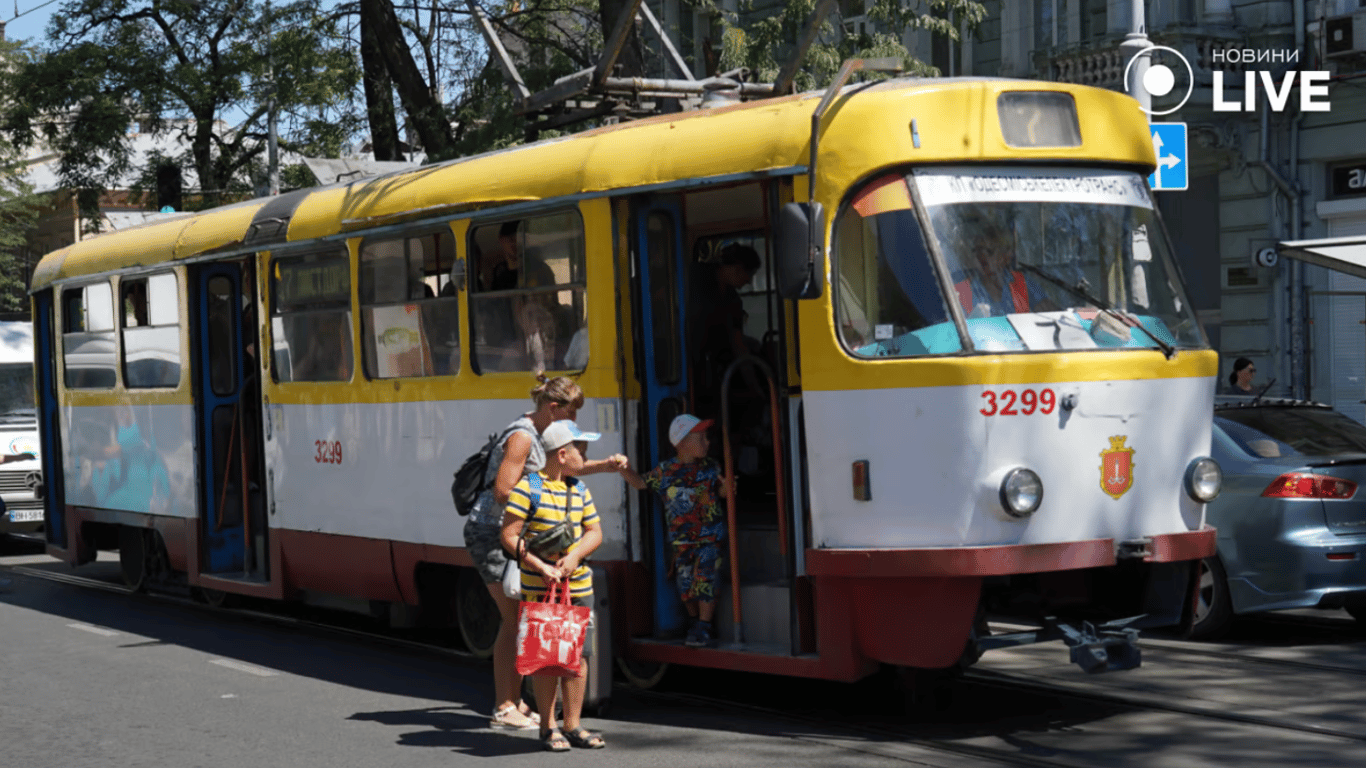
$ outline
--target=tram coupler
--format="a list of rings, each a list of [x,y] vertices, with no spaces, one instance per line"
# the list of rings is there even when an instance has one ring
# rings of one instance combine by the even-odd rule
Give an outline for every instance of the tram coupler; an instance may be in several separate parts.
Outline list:
[[[1141,651],[1137,644],[1139,630],[1125,626],[1135,619],[1125,619],[1096,626],[1084,620],[1079,626],[1060,623],[1056,626],[1062,633],[1062,639],[1070,648],[1071,660],[1089,674],[1138,668],[1141,664]]]

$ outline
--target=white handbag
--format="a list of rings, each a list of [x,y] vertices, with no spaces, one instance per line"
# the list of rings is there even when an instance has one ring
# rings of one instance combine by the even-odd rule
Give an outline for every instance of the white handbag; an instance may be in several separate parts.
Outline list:
[[[521,570],[516,560],[508,560],[505,566],[502,583],[504,594],[511,599],[520,599],[522,590],[521,587]]]

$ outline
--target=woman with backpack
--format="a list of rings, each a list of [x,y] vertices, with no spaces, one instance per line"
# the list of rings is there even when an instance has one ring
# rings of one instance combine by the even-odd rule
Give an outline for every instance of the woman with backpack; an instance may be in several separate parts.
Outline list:
[[[518,601],[505,595],[503,588],[503,574],[509,559],[500,539],[504,510],[512,490],[523,477],[544,468],[547,458],[539,435],[552,423],[559,420],[574,420],[584,403],[584,393],[574,381],[566,377],[547,378],[539,374],[537,386],[530,391],[534,407],[505,428],[489,456],[484,486],[464,527],[465,546],[500,612],[501,624],[493,650],[495,700],[490,727],[517,730],[537,728],[541,720],[520,700],[521,680],[515,669]],[[625,456],[615,455],[606,459],[588,462],[576,474],[584,475],[618,470],[627,464]]]

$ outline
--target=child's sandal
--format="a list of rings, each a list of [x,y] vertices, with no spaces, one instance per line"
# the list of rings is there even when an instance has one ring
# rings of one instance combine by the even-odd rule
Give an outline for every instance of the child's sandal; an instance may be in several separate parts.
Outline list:
[[[577,748],[598,749],[606,747],[603,737],[600,734],[591,732],[581,726],[577,728],[566,730],[564,735],[568,742]]]
[[[546,730],[542,730],[540,736],[544,749],[551,752],[565,752],[571,750],[571,743],[561,731],[557,728]]]

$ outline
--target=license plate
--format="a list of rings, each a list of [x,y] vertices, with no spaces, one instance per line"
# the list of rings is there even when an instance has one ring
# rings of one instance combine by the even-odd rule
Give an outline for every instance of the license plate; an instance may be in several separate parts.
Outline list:
[[[11,510],[8,514],[10,521],[15,523],[24,522],[43,521],[44,512],[41,508],[32,510]]]

